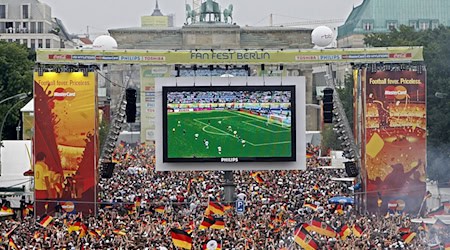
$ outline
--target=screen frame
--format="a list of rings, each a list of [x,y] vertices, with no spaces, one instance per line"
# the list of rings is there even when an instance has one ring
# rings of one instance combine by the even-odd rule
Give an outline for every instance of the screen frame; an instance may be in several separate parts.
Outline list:
[[[162,100],[163,132],[163,162],[168,163],[206,162],[283,162],[295,162],[296,160],[296,102],[296,85],[286,85],[270,86],[268,85],[252,86],[239,85],[241,86],[193,86],[189,87],[183,86],[162,86]],[[168,106],[167,100],[168,100],[167,96],[169,92],[182,92],[184,91],[195,92],[224,91],[287,91],[291,91],[291,99],[290,103],[291,107],[291,132],[290,136],[291,142],[291,146],[290,150],[291,156],[283,157],[221,157],[199,158],[168,158],[168,114],[167,110]]]

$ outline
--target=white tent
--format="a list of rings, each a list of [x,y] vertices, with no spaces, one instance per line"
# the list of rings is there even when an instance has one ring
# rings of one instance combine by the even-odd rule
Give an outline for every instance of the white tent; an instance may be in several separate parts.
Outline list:
[[[31,141],[14,141],[5,140],[3,143],[4,147],[1,147],[1,156],[0,154],[1,166],[0,187],[5,188],[19,188],[25,185],[25,196],[31,196],[33,192],[32,189],[33,177],[25,176],[24,177],[23,173],[31,169]],[[16,197],[10,199],[12,207],[18,207],[19,205],[20,197]],[[12,193],[5,192],[0,195],[17,195],[17,193]]]
[[[20,109],[21,112],[34,112],[34,99],[31,99],[27,104]]]

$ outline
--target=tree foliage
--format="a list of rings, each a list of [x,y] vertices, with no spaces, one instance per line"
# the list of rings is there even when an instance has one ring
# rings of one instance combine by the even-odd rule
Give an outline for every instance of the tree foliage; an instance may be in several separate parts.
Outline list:
[[[340,150],[341,148],[340,142],[337,135],[338,134],[333,131],[333,124],[324,124],[321,135],[322,135],[321,144],[321,148],[322,152],[326,152],[330,149],[335,150]]]
[[[410,27],[403,26],[398,29],[386,34],[369,34],[364,40],[367,45],[377,47],[402,46],[424,46],[424,61],[427,68],[427,117],[428,145],[427,150],[428,166],[427,171],[429,178],[437,180],[441,182],[449,182],[450,178],[450,171],[449,167],[450,157],[450,67],[448,66],[450,61],[450,47],[447,42],[450,41],[450,28],[445,27],[441,27],[431,30],[416,31]]]
[[[0,101],[20,93],[25,93],[32,92],[32,85],[33,81],[32,72],[33,61],[29,59],[34,58],[31,52],[23,45],[9,42],[0,42]],[[2,139],[16,139],[16,128],[20,120],[20,108],[25,105],[27,100],[23,100],[23,105],[19,104],[15,105],[19,100],[17,99],[13,99],[0,104],[0,125],[9,109],[13,108],[5,121],[5,125],[2,132]]]

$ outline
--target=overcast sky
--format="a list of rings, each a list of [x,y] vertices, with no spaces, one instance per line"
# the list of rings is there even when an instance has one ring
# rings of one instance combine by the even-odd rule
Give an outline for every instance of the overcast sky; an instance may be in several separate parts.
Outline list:
[[[52,16],[61,19],[70,33],[79,34],[85,34],[89,25],[89,31],[94,36],[107,33],[108,29],[115,28],[136,27],[140,27],[140,17],[144,15],[150,15],[153,11],[156,0],[79,0],[75,1],[59,0],[39,0],[48,4],[52,9]],[[354,6],[360,5],[363,0],[216,0],[221,5],[222,10],[230,4],[234,6],[233,16],[236,23],[241,26],[268,26],[270,22],[269,14],[273,14],[273,25],[286,24],[294,22],[299,22],[306,23],[313,20],[321,20],[346,19]],[[175,14],[175,26],[182,26],[185,21],[185,3],[192,4],[192,0],[159,0],[159,6],[163,14]],[[340,23],[324,23],[322,25],[336,26]],[[315,23],[312,28],[319,25]]]

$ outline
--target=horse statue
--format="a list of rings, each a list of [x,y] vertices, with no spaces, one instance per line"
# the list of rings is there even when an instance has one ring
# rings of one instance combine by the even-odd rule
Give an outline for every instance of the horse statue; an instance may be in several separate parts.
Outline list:
[[[209,15],[210,19],[209,21],[211,21],[211,15],[213,15],[215,23],[216,22],[220,22],[221,20],[221,11],[218,3],[212,0],[207,0],[201,4],[200,11],[200,20],[201,22],[205,22],[206,20],[206,15]]]
[[[231,4],[227,7],[229,8],[225,8],[223,12],[224,22],[227,23],[228,23],[228,18],[232,19],[230,21],[231,25],[233,23],[233,19],[232,15],[233,11],[233,5]]]
[[[192,10],[191,6],[188,4],[186,4],[186,23],[187,25],[190,18],[191,23],[195,23],[196,21],[196,15],[197,15],[195,10]]]

